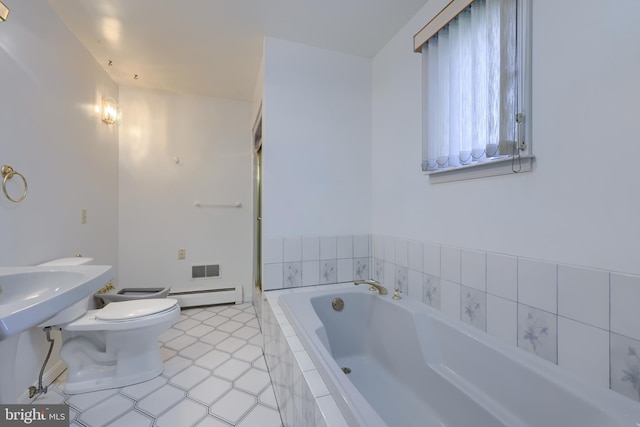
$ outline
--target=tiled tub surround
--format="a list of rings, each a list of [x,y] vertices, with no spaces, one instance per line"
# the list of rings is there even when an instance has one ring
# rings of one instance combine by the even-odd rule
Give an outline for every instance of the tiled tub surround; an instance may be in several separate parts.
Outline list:
[[[440,310],[448,316],[461,320],[506,342],[537,355],[567,370],[600,387],[608,388],[640,402],[640,311],[636,308],[640,297],[640,276],[554,263],[533,259],[465,249],[376,235],[373,239],[372,277],[387,286],[399,287],[405,296],[425,303]]]
[[[344,235],[342,236],[302,236],[265,238],[263,248],[263,289],[268,290],[337,283],[370,278],[370,272],[371,240],[370,235]]]
[[[70,395],[63,394],[64,374],[50,386],[48,393],[37,397],[33,403],[38,404],[67,403],[70,408],[70,427],[96,427],[100,426],[121,427],[232,427],[281,427],[281,421],[262,350],[263,339],[259,329],[255,312],[251,304],[184,309],[174,325],[160,336],[161,351],[164,361],[164,372],[153,380],[122,388]]]
[[[619,272],[593,269],[509,255],[465,249],[386,236],[353,235],[326,237],[313,236],[265,238],[263,283],[265,290],[321,284],[321,263],[329,272],[335,260],[337,282],[373,277],[391,290],[396,287],[401,289],[404,296],[423,302],[519,348],[533,353],[601,387],[608,388],[640,402],[640,311],[636,308],[640,297],[640,276]]]
[[[390,295],[382,296],[365,288],[351,286],[339,289],[334,286],[319,286],[314,292],[294,291],[279,296],[279,304],[342,412],[350,427],[421,427],[427,425],[468,426],[610,426],[636,426],[640,419],[640,406],[620,394],[592,385],[535,355],[522,351],[456,319],[451,319],[438,311],[411,299],[393,300]],[[343,310],[334,311],[332,302],[337,296],[344,301]],[[343,366],[352,369],[347,376],[343,371]]]
[[[307,352],[288,321],[278,302],[280,295],[291,293],[310,292],[327,286],[314,287],[264,292],[263,315],[264,353],[283,422],[284,427],[349,427]],[[353,284],[342,284],[340,285],[330,285],[331,289],[352,288]]]

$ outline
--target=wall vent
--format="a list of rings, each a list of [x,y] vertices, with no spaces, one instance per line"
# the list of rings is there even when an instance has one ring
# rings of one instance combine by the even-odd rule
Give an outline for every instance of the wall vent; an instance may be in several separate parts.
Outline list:
[[[206,271],[205,276],[208,277],[219,277],[220,275],[220,268],[219,264],[213,264],[211,265],[206,265]]]
[[[212,278],[220,276],[220,264],[211,264],[209,265],[202,265],[192,266],[192,279],[203,278]]]
[[[192,266],[192,278],[202,278],[206,277],[206,270],[204,265],[200,265],[202,266]]]

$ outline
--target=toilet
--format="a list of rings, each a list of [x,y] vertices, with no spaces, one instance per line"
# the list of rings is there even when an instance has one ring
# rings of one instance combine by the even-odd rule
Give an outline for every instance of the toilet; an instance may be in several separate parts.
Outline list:
[[[92,295],[75,304],[40,326],[62,328],[62,346],[60,350],[60,358],[68,365],[67,380],[63,391],[68,394],[74,394],[127,386],[155,378],[163,372],[163,366],[158,339],[159,335],[170,327],[180,315],[180,308],[177,300],[168,298],[138,299],[124,301],[112,302],[100,309],[88,309]],[[45,266],[80,265],[91,263],[92,259],[84,257],[75,257],[56,260],[40,265]]]

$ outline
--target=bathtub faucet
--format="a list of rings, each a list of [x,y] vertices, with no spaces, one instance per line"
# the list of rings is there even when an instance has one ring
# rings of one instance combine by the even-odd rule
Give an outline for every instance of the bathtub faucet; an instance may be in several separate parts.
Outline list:
[[[380,295],[385,295],[388,293],[386,288],[384,287],[378,282],[374,280],[358,280],[354,282],[355,285],[366,284],[370,285],[369,290],[372,291],[378,291]]]

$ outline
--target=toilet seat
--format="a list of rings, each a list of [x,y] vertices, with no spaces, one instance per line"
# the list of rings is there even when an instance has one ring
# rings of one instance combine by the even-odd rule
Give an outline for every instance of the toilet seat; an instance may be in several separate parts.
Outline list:
[[[142,300],[134,300],[108,303],[104,308],[96,311],[95,318],[99,320],[108,321],[126,321],[133,319],[147,316],[163,312],[173,307],[178,301],[174,299],[144,299]]]
[[[180,316],[180,307],[177,300],[173,299],[149,299],[145,300],[126,301],[110,303],[105,308],[96,310],[89,310],[86,314],[75,320],[65,325],[61,326],[63,330],[74,331],[104,331],[131,330],[161,323],[165,321],[173,322]],[[106,316],[113,320],[98,318],[103,316],[102,312],[111,306],[117,304],[116,308],[108,311]],[[123,313],[130,313],[132,317],[122,317]],[[141,307],[139,310],[135,310],[134,305]],[[121,304],[126,304],[122,310]],[[109,311],[113,312],[110,317]],[[133,317],[136,313],[138,317]]]

